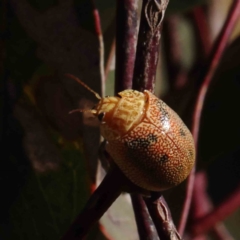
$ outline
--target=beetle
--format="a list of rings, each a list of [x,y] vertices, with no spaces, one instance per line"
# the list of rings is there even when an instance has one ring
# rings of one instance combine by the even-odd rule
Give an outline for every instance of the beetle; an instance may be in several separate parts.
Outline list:
[[[147,90],[140,92],[135,90],[129,89],[119,92],[117,96],[111,96],[102,98],[79,79],[72,75],[65,74],[79,83],[94,94],[99,100],[98,104],[91,109],[85,110],[80,109],[71,111],[89,111],[100,120],[100,132],[107,142],[106,145],[106,150],[120,169],[125,175],[129,179],[138,186],[149,191],[162,191],[173,187],[179,184],[187,178],[195,162],[195,150],[193,138],[189,130],[177,114],[165,103]]]

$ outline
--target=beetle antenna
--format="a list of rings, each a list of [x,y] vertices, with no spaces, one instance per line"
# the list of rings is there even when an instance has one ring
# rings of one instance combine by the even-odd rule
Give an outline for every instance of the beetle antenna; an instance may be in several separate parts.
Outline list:
[[[87,85],[78,78],[73,75],[69,74],[65,74],[65,76],[70,78],[74,80],[80,84],[95,95],[96,98],[100,100],[101,99],[102,99],[98,93],[93,90]],[[75,111],[74,109],[73,111]]]

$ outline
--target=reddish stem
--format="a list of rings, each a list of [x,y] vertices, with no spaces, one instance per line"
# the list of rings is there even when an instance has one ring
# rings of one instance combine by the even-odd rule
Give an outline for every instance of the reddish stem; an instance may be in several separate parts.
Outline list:
[[[197,235],[205,233],[215,226],[215,225],[223,220],[232,213],[238,208],[240,207],[240,185],[224,202],[217,207],[211,212],[198,220],[191,226],[191,230],[190,231],[192,236],[197,236]]]
[[[232,5],[227,18],[223,27],[215,43],[210,56],[210,60],[206,68],[204,76],[205,76],[201,87],[198,96],[193,116],[193,121],[192,132],[195,144],[197,150],[198,143],[199,129],[203,105],[206,95],[208,89],[213,75],[219,63],[224,50],[227,46],[228,40],[239,17],[240,13],[240,0],[235,0]],[[187,188],[186,198],[184,204],[179,227],[179,233],[182,235],[184,231],[186,224],[189,211],[191,203],[193,188],[195,176],[195,167],[194,167],[188,179]]]
[[[134,211],[140,240],[147,240],[145,239],[152,240],[156,240],[158,237],[155,226],[154,225],[152,220],[146,207],[146,205],[141,195],[137,194],[131,194],[131,197]]]
[[[161,32],[160,30],[162,20],[167,6],[168,0],[161,1],[159,0],[143,0],[143,3],[141,15],[140,28],[138,37],[137,50],[135,65],[134,70],[133,85],[133,89],[141,91],[146,90],[153,91],[155,82],[156,69],[159,56],[159,48]]]
[[[132,88],[132,83],[134,64],[135,60],[137,39],[138,21],[137,11],[138,5],[138,0],[117,0],[116,26],[116,59],[115,82],[115,93],[123,90]]]
[[[152,193],[152,197],[150,198],[145,198],[145,202],[147,206],[149,212],[152,218],[158,233],[160,239],[163,240],[181,240],[181,238],[177,231],[173,222],[171,214],[167,204],[163,197],[162,198],[161,193]]]
[[[157,63],[158,61],[161,29],[160,27],[167,5],[168,1],[158,1],[160,0],[152,1],[144,0],[143,2],[137,48],[136,60],[134,69],[133,84],[133,88],[139,91],[148,90],[153,92],[155,79]],[[132,198],[140,239],[158,239],[156,232],[152,225],[152,219],[157,230],[159,236],[162,240],[173,239],[168,237],[173,237],[173,230],[175,227],[172,220],[171,215],[166,203],[163,198],[145,199],[145,204],[142,200],[141,195],[134,195]],[[151,219],[147,210],[146,204],[152,218]]]
[[[101,92],[102,94],[100,95],[104,96],[105,92],[105,79],[106,79],[104,67],[104,45],[102,31],[101,26],[101,22],[98,10],[95,5],[94,0],[91,0],[91,2],[93,10],[93,14],[95,30],[96,34],[98,38],[99,44],[99,67],[101,79],[101,88],[102,88]]]
[[[196,35],[196,38],[199,42],[200,47],[198,51],[199,53],[202,57],[202,59],[209,54],[209,52],[211,49],[211,44],[209,30],[209,26],[206,19],[206,15],[202,6],[201,6],[194,8],[191,14]]]
[[[121,193],[122,191],[122,187],[125,181],[125,178],[119,169],[114,167],[113,169],[108,172],[104,179],[99,186],[91,196],[81,213],[77,217],[68,230],[67,233],[63,236],[62,240],[73,240],[82,239],[86,235],[89,230],[101,217],[105,212],[112,204]]]
[[[194,166],[188,178],[187,187],[187,191],[184,204],[180,222],[178,229],[179,234],[182,235],[184,232],[188,216],[191,203],[192,197],[193,188],[194,184],[195,176],[196,167]]]
[[[144,89],[153,90],[153,84],[156,72],[156,65],[158,57],[160,34],[160,21],[158,28],[153,31],[147,23],[146,16],[147,1],[144,1],[143,5],[140,30],[139,35],[137,55],[135,66],[134,79],[134,88],[141,91]],[[130,83],[132,80],[132,70],[133,56],[135,57],[131,51],[135,51],[135,46],[132,42],[135,44],[136,36],[136,24],[134,32],[129,32],[130,27],[128,26],[130,17],[136,17],[136,15],[132,13],[129,14],[123,7],[123,3],[118,1],[118,8],[117,12],[120,15],[116,18],[121,22],[117,22],[117,26],[122,26],[126,20],[126,16],[123,21],[121,19],[120,12],[128,13],[128,21],[126,29],[125,36],[117,29],[117,34],[121,33],[117,38],[117,60],[116,69],[116,78],[117,82],[116,87],[116,92],[131,87]],[[153,224],[145,205],[140,195],[136,194],[132,194],[132,199],[139,235],[140,239],[158,239],[156,231],[152,224]],[[159,217],[154,217],[153,222],[158,228],[158,233],[160,233],[162,228],[169,235],[168,229],[163,228],[167,225],[160,224],[164,221],[159,222]],[[158,201],[158,205],[165,206],[162,199]],[[151,217],[159,215],[158,209],[156,209],[155,214]],[[123,45],[128,43],[132,45],[126,47]],[[149,205],[153,207],[154,204],[149,202]],[[124,70],[120,68],[124,66]],[[168,238],[163,237],[163,240]],[[125,39],[121,38],[125,37]],[[140,77],[140,81],[138,81]]]

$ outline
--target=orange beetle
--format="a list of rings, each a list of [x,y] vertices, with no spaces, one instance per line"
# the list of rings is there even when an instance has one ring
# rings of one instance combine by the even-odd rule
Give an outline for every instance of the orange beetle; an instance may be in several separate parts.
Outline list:
[[[187,178],[195,162],[195,150],[192,135],[180,118],[172,109],[146,89],[143,93],[135,90],[128,89],[118,93],[118,96],[102,98],[85,84],[72,75],[68,75],[92,92],[100,101],[90,112],[100,120],[100,130],[102,135],[107,141],[106,149],[114,161],[126,176],[135,184],[147,190],[154,191],[162,191],[177,185]]]

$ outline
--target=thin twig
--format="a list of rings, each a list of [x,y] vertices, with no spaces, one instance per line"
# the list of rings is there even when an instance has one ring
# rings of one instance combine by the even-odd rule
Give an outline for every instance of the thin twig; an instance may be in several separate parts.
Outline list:
[[[133,85],[133,89],[141,91],[148,89],[149,91],[153,91],[155,82],[156,70],[158,60],[159,56],[159,48],[161,32],[161,24],[165,14],[166,9],[168,4],[168,0],[143,0],[143,2],[138,40],[137,47],[137,52],[134,70]]]
[[[132,82],[134,65],[136,53],[137,35],[138,27],[138,17],[137,12],[138,4],[138,0],[117,0],[116,26],[116,59],[115,82],[115,91],[118,92],[123,90],[132,88]]]
[[[199,48],[198,46],[197,50],[200,56],[201,54],[201,59],[205,59],[206,55],[207,57],[211,48],[210,33],[209,26],[206,19],[206,15],[204,11],[203,6],[197,6],[199,7],[195,7],[190,14],[192,22],[194,26],[195,33],[196,39],[199,43]]]
[[[209,87],[212,77],[219,63],[224,50],[228,44],[228,40],[239,17],[240,13],[240,0],[235,0],[232,5],[225,23],[213,48],[209,63],[206,68],[203,82],[199,92],[193,116],[193,123],[192,132],[194,139],[196,148],[197,150],[198,142],[199,128],[200,124],[201,116],[203,105],[207,91]],[[194,167],[188,179],[186,197],[181,217],[179,228],[179,233],[182,235],[184,231],[191,203],[193,189],[195,174],[195,167]]]
[[[157,235],[156,229],[154,225],[147,209],[146,206],[145,202],[143,200],[141,195],[137,194],[131,194],[131,197],[134,211],[140,240],[147,240],[145,239],[152,240],[159,240],[158,233]]]
[[[102,32],[101,27],[101,22],[98,10],[95,5],[94,0],[91,0],[91,2],[93,10],[94,23],[95,27],[95,31],[98,37],[99,43],[99,66],[101,81],[102,96],[106,95],[105,94],[105,83],[106,75],[105,77],[104,59],[104,45]]]
[[[72,224],[65,235],[63,236],[62,240],[78,240],[83,238],[94,224],[98,221],[105,212],[112,204],[121,193],[123,189],[121,188],[124,184],[126,178],[117,167],[113,167],[107,174],[101,183],[95,191],[91,196],[84,208]]]
[[[161,240],[181,240],[181,238],[176,229],[172,219],[170,211],[167,205],[167,204],[162,196],[160,196],[160,193],[153,193],[151,198],[145,198],[145,202],[148,208],[150,214],[152,218],[158,233]]]

